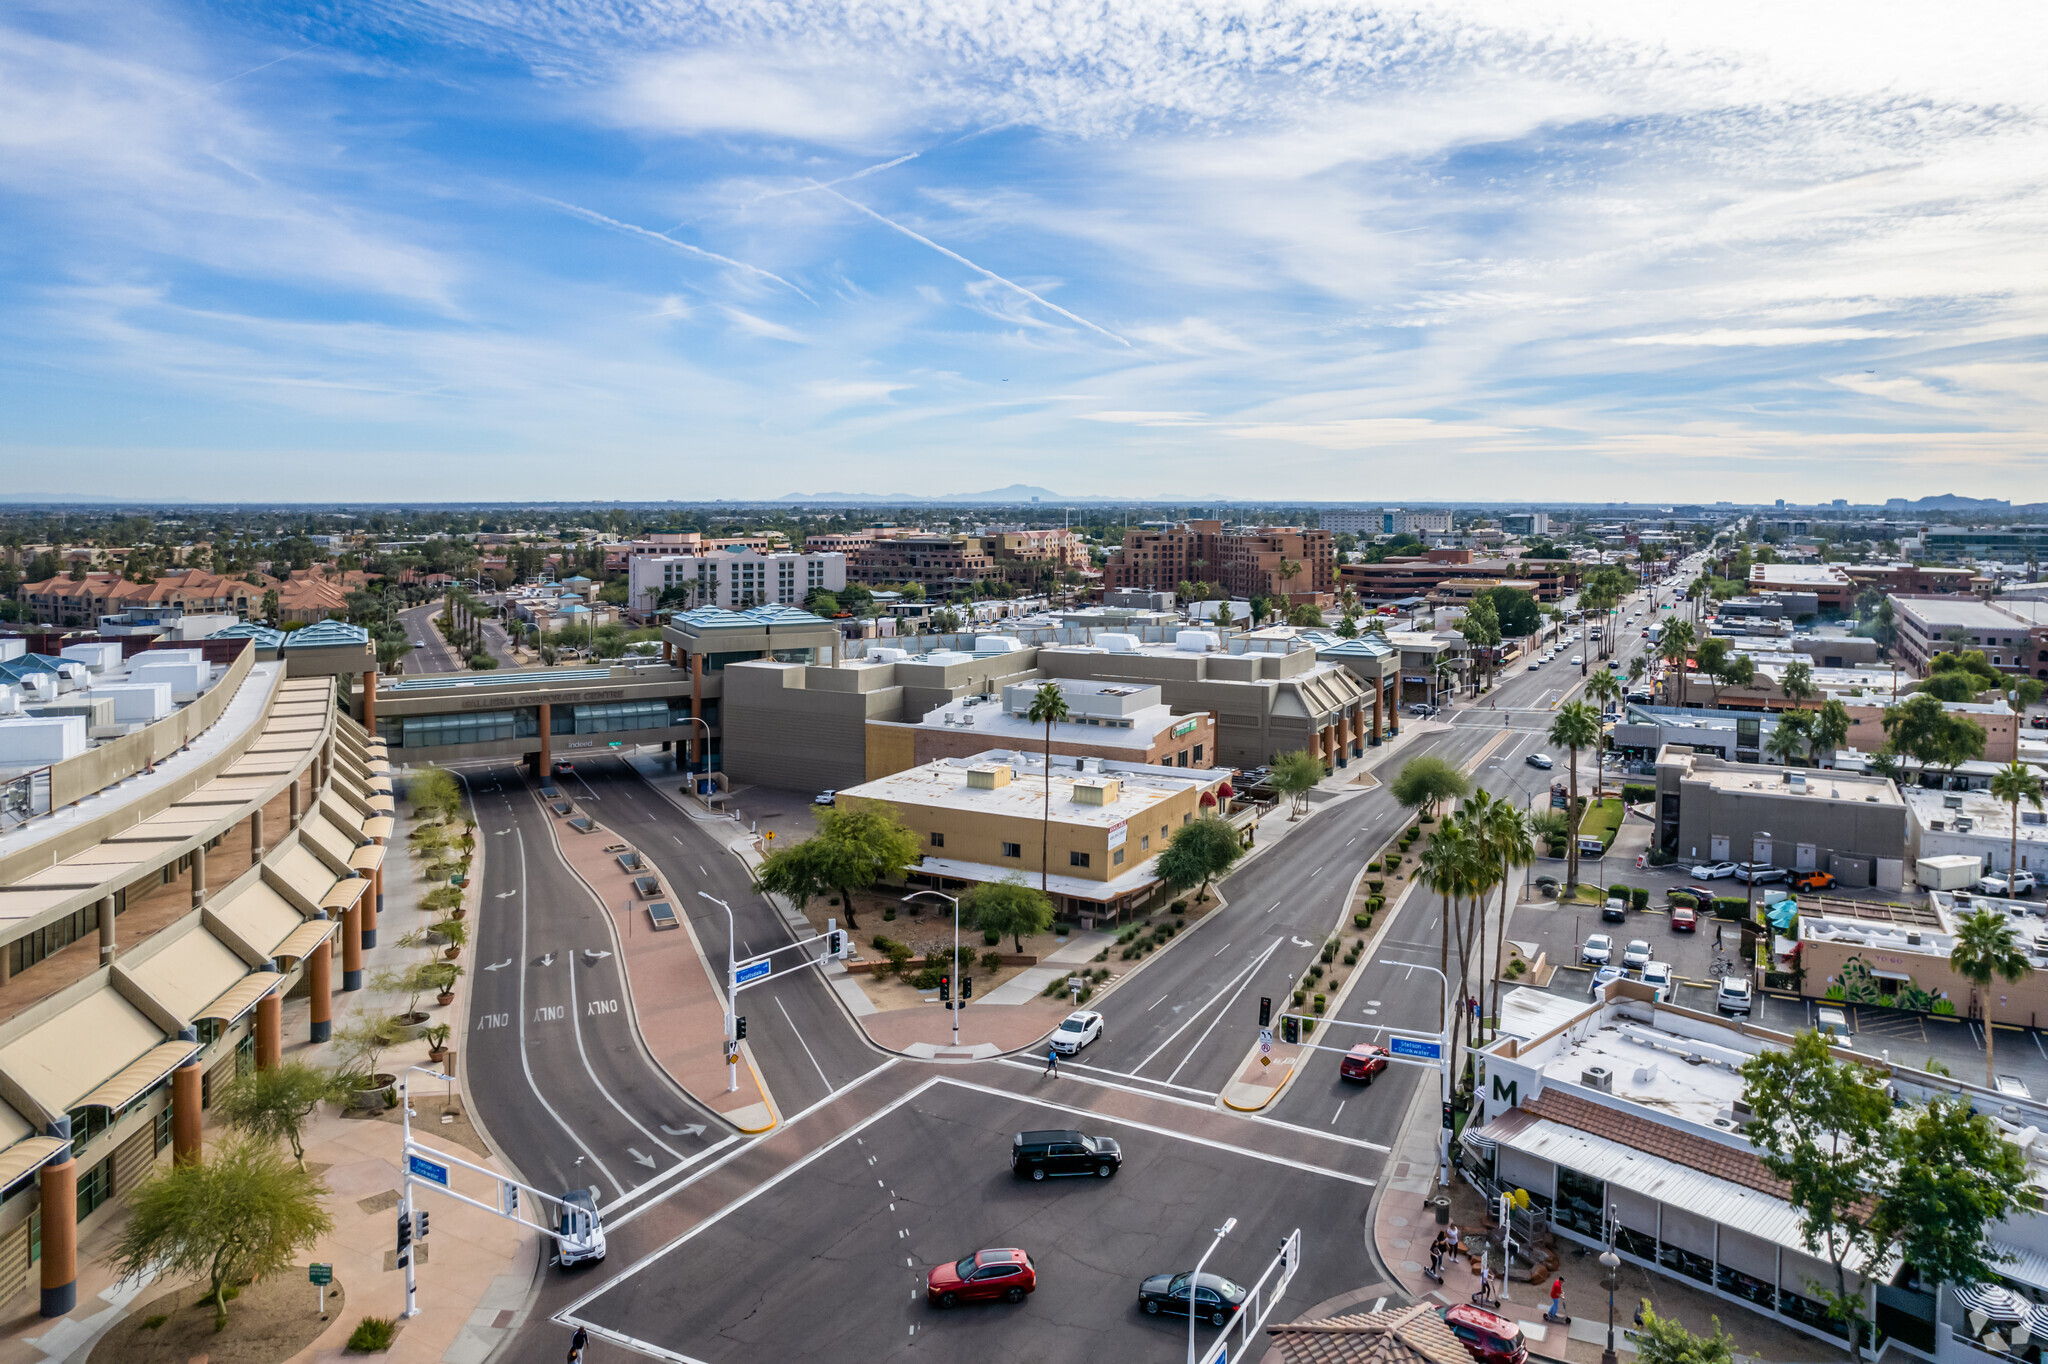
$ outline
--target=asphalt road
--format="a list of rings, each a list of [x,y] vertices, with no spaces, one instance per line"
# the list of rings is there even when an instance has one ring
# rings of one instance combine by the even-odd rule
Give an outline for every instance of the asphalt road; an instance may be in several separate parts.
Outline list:
[[[466,771],[485,852],[481,908],[467,956],[469,1027],[464,1064],[476,1113],[491,1138],[529,1182],[545,1189],[591,1188],[601,1209],[616,1202],[641,1183],[690,1161],[732,1130],[681,1092],[647,1055],[633,1020],[631,1002],[605,912],[558,856],[546,814],[510,763]]]
[[[448,673],[462,670],[462,662],[433,627],[432,622],[442,609],[440,602],[431,602],[399,612],[408,637],[416,646],[401,662],[402,670],[408,674]]]

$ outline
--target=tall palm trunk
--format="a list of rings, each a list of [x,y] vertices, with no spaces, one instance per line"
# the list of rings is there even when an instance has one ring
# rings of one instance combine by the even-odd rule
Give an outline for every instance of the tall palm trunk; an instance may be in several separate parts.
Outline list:
[[[1501,863],[1500,908],[1494,927],[1494,944],[1491,958],[1489,1016],[1495,1021],[1490,1036],[1498,1036],[1501,973],[1505,925],[1508,913],[1509,865],[1504,854]]]
[[[1575,890],[1579,882],[1579,853],[1578,838],[1581,825],[1581,813],[1577,801],[1577,786],[1576,747],[1569,750],[1570,760],[1569,788],[1568,873],[1567,887]]]
[[[1049,815],[1050,793],[1050,746],[1053,722],[1049,717],[1046,722],[1046,736],[1044,754],[1043,777],[1044,800],[1042,818],[1041,876],[1041,893],[1049,896]]]
[[[1986,1089],[1996,1092],[1994,1053],[1995,1037],[1995,1025],[1992,1012],[1992,999],[1989,977],[1978,989],[1982,1012],[1986,1062]]]

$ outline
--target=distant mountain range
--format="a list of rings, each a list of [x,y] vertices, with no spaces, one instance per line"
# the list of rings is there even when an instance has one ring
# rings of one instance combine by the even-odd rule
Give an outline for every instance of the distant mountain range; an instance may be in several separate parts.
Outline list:
[[[834,492],[807,494],[792,493],[775,500],[782,503],[859,504],[882,504],[886,505],[996,503],[1008,504],[1122,501],[1131,500],[1096,497],[1068,498],[1047,489],[1033,485],[1013,484],[1003,488],[981,492],[942,496],[927,494],[888,493],[882,494]]]

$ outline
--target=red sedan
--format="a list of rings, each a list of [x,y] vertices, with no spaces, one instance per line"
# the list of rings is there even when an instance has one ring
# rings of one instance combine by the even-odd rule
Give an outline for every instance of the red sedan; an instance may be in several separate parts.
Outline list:
[[[941,1308],[949,1308],[960,1302],[1003,1300],[1017,1304],[1036,1288],[1035,1270],[1026,1252],[1020,1249],[985,1249],[954,1262],[938,1265],[928,1271],[927,1284],[928,1303]]]
[[[1694,932],[1697,926],[1697,914],[1693,908],[1685,906],[1673,906],[1670,912],[1670,926],[1673,931],[1682,932]]]
[[[1352,1047],[1340,1063],[1341,1078],[1362,1081],[1369,1086],[1375,1075],[1385,1070],[1388,1064],[1388,1054],[1384,1049],[1369,1043],[1362,1043]]]

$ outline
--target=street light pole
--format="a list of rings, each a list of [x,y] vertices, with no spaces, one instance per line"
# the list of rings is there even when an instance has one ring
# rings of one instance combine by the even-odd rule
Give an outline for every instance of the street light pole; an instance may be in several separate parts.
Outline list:
[[[1606,1344],[1601,1357],[1601,1364],[1618,1364],[1615,1343],[1615,1294],[1618,1283],[1619,1258],[1613,1249],[1614,1224],[1610,1215],[1608,1230],[1608,1247],[1597,1257],[1603,1267],[1608,1293],[1608,1318]]]
[[[1402,963],[1412,969],[1419,969],[1437,975],[1442,983],[1442,1008],[1440,1012],[1440,1028],[1438,1040],[1441,1101],[1447,1113],[1452,1100],[1452,1089],[1450,1065],[1451,1009],[1451,991],[1447,976],[1441,971],[1424,963]],[[1449,1188],[1450,1125],[1441,1123],[1439,1147],[1440,1188]],[[1463,1003],[1461,994],[1459,1006]]]
[[[1233,1217],[1226,1220],[1223,1226],[1217,1229],[1211,1244],[1199,1260],[1188,1285],[1189,1340],[1186,1364],[1194,1364],[1197,1358],[1195,1339],[1196,1315],[1196,1300],[1200,1274],[1208,1259],[1220,1242],[1234,1230],[1237,1219]]]
[[[700,890],[699,896],[725,908],[728,918],[728,967],[725,983],[726,1004],[724,1037],[728,1072],[727,1093],[735,1092],[737,1088],[736,1000],[734,987],[735,961],[733,951],[736,939],[736,928],[732,909],[728,903]]]
[[[957,983],[953,999],[949,1001],[952,1027],[952,1044],[956,1049],[959,1045],[959,1018],[963,1001],[957,991],[957,985],[961,974],[959,965],[960,899],[936,890],[927,889],[914,892],[903,898],[905,903],[921,896],[931,895],[948,901],[953,905],[954,921],[952,964],[949,973]]]

